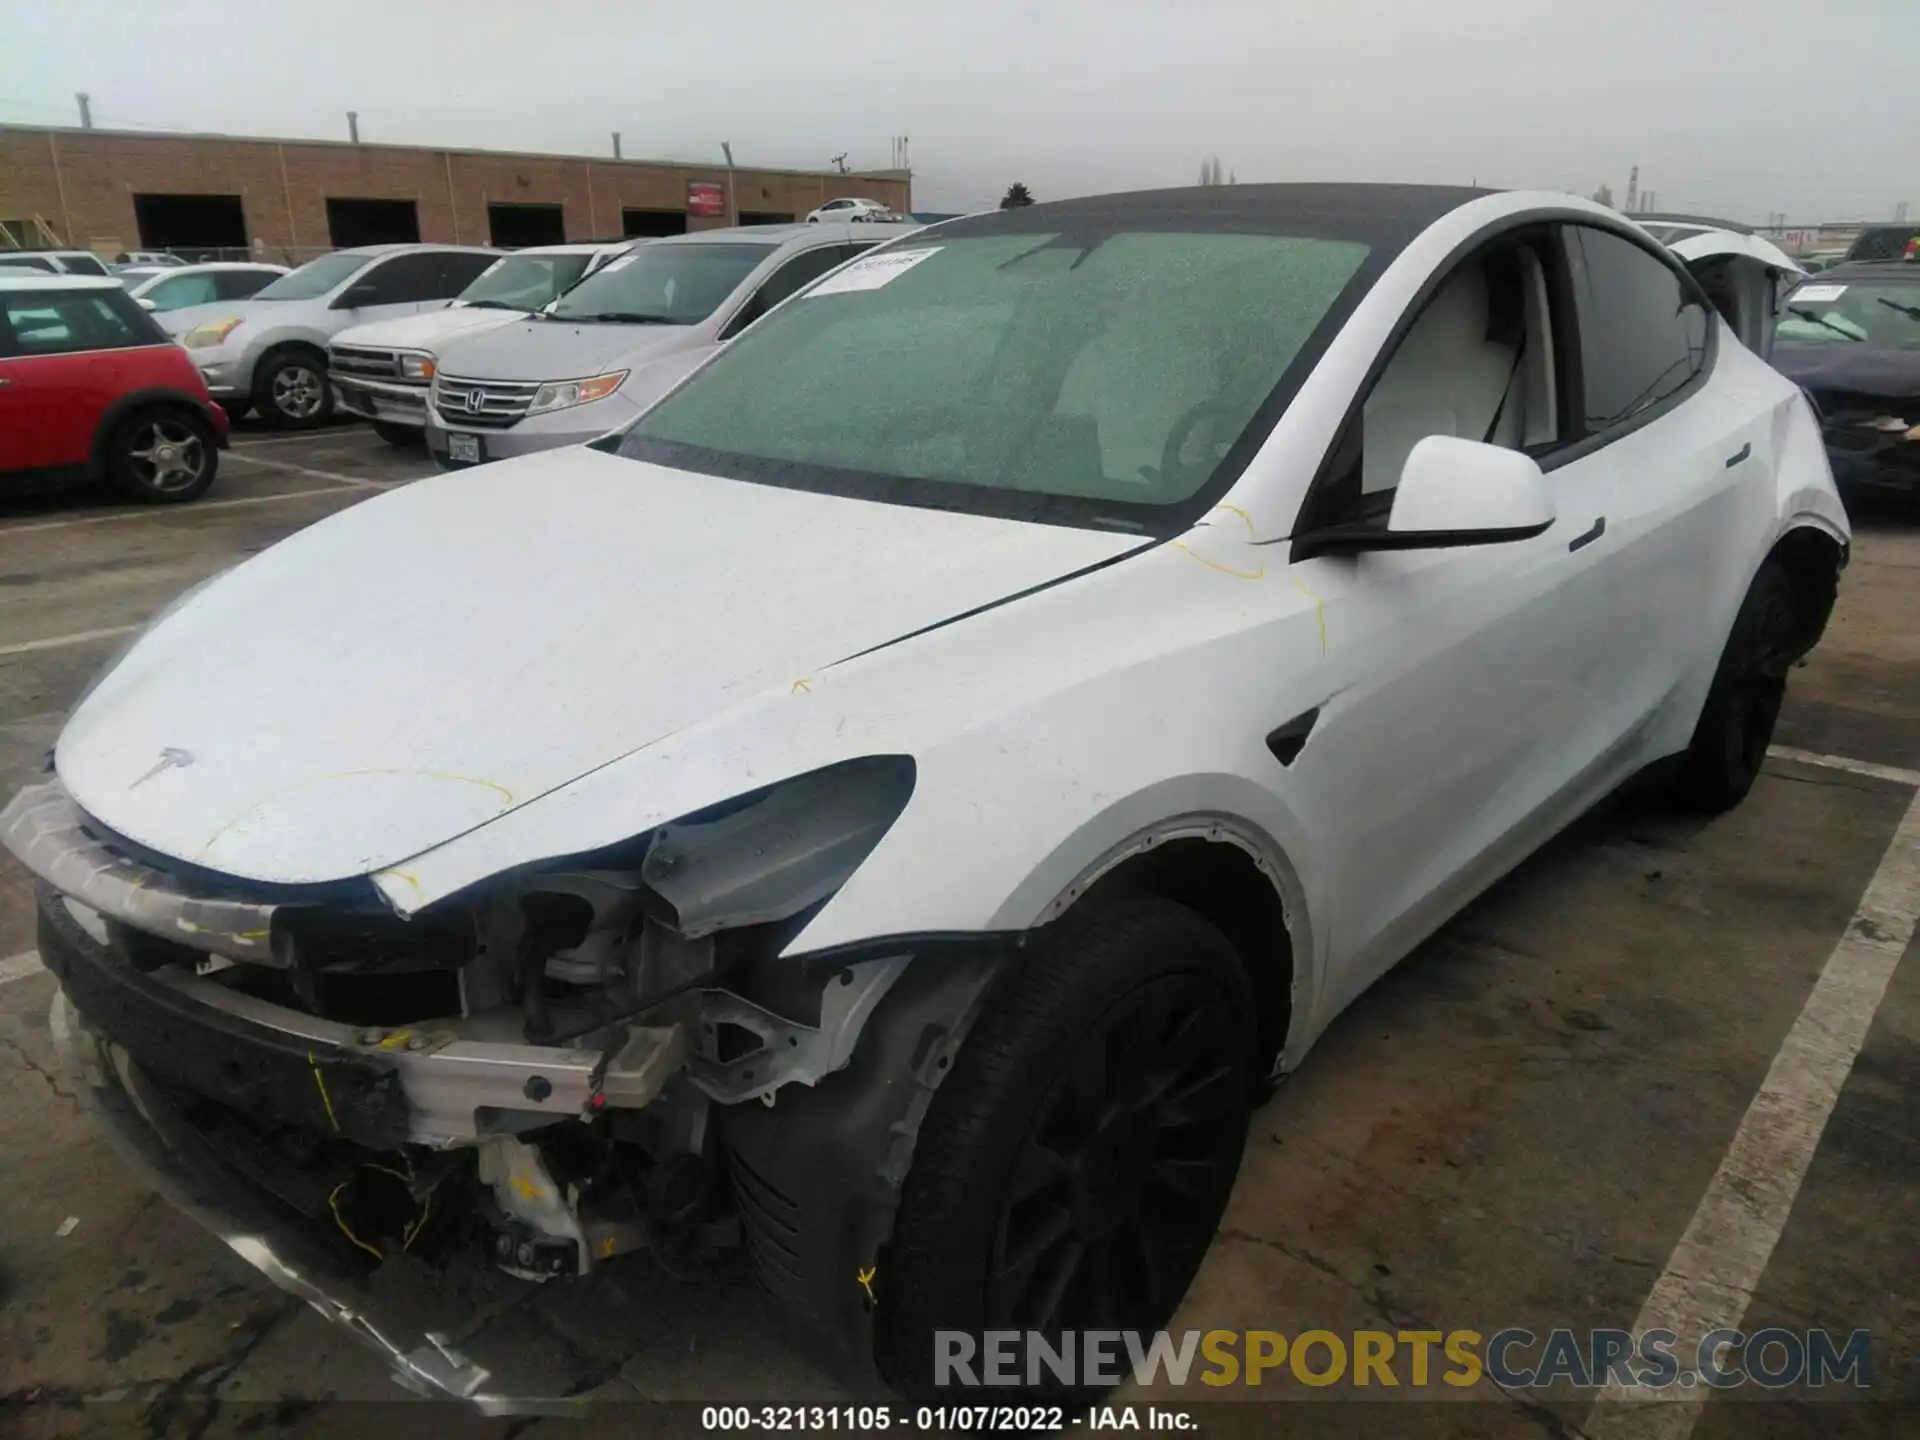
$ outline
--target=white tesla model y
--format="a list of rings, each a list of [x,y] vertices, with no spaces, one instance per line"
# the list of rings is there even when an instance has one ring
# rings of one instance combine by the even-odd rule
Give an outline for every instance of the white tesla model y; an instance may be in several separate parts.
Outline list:
[[[934,1330],[1154,1328],[1182,1297],[1220,1216],[1264,1082],[1299,1065],[1332,1016],[1474,895],[1611,789],[1659,764],[1679,801],[1714,810],[1739,803],[1764,756],[1790,667],[1825,627],[1850,539],[1809,401],[1763,361],[1772,292],[1753,255],[1698,245],[1685,263],[1614,212],[1568,196],[1354,185],[1203,188],[1078,200],[968,217],[891,242],[790,297],[620,433],[381,495],[294,535],[177,601],[94,683],[61,734],[51,771],[6,810],[4,841],[41,883],[41,951],[63,987],[55,1025],[97,1111],[168,1190],[269,1274],[380,1343],[411,1380],[469,1395],[511,1393],[389,1318],[354,1277],[400,1250],[442,1266],[484,1261],[560,1285],[641,1244],[698,1256],[734,1215],[770,1292],[821,1350],[912,1393],[929,1381]]]

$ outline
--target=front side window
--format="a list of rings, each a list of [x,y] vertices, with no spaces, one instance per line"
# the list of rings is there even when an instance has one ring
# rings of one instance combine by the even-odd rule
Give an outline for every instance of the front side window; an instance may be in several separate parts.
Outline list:
[[[1704,366],[1709,328],[1707,311],[1676,272],[1637,245],[1613,233],[1586,226],[1568,226],[1564,232],[1578,316],[1585,431],[1591,435],[1620,425],[1683,389]]]
[[[728,325],[729,335],[738,333],[783,301],[849,258],[851,247],[831,244],[806,251],[788,260],[762,283],[748,302]]]
[[[545,313],[556,319],[577,322],[692,325],[707,319],[775,249],[775,245],[754,243],[652,244],[611,261],[553,303]]]
[[[585,254],[547,254],[543,255],[515,255],[496,260],[457,297],[468,306],[525,311],[538,310],[578,281],[591,257]]]
[[[1840,281],[1824,282],[1803,283],[1786,298],[1776,330],[1777,343],[1820,346],[1855,346],[1863,350],[1920,351],[1920,284],[1910,283]]]
[[[165,312],[190,306],[217,301],[222,298],[217,277],[213,272],[167,278],[157,282],[144,290],[140,298],[148,300],[156,311]]]
[[[1271,396],[1370,253],[1361,242],[1251,233],[1104,230],[1071,234],[988,233],[866,255],[759,325],[619,439],[618,454],[771,484],[1128,529],[1170,524],[1178,507],[1198,494]]]
[[[429,293],[417,298],[433,300],[452,299],[459,295],[495,264],[495,257],[488,253],[456,252],[442,252],[433,256],[434,274],[429,286]]]
[[[39,356],[160,344],[167,339],[123,290],[106,291],[34,292],[0,292],[0,318],[11,337],[11,353],[17,356]]]
[[[367,255],[347,252],[337,252],[316,259],[279,278],[259,291],[253,298],[268,301],[288,301],[314,299],[325,295],[372,263]]]
[[[220,299],[237,299],[252,298],[278,278],[275,272],[267,270],[232,270],[215,272]]]

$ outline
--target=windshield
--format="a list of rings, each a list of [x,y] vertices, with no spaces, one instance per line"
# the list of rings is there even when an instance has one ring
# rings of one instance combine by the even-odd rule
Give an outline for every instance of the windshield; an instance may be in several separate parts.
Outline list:
[[[689,325],[705,320],[774,249],[774,245],[751,243],[689,244],[653,244],[615,259],[557,300],[546,313],[555,319]]]
[[[498,260],[459,294],[458,300],[473,306],[530,311],[538,310],[577,281],[591,258],[587,253],[573,254],[516,255]]]
[[[1132,529],[1168,524],[1174,509],[1199,494],[1244,436],[1256,446],[1288,392],[1282,383],[1369,253],[1361,243],[1252,233],[1108,232],[1091,235],[989,234],[892,249],[855,261],[750,329],[717,359],[610,445],[622,455],[760,482],[909,503]]]
[[[256,300],[300,300],[316,298],[325,295],[377,258],[363,254],[337,252],[319,258],[292,271],[256,293],[252,298]]]
[[[1920,284],[1905,283],[1816,282],[1799,286],[1786,300],[1776,331],[1777,342],[1812,345],[1860,345],[1876,350],[1920,351]]]

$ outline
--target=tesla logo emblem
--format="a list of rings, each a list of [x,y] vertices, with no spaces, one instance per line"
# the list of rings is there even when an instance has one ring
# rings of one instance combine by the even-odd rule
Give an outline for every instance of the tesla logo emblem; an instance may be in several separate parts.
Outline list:
[[[137,788],[155,776],[170,769],[188,767],[194,763],[194,756],[186,750],[170,747],[161,750],[159,759],[150,769],[129,785],[128,789]]]

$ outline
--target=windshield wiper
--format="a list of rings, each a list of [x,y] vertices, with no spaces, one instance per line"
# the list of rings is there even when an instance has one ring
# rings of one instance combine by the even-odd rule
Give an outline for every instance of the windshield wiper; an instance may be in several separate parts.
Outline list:
[[[1813,323],[1831,331],[1850,341],[1858,342],[1860,338],[1816,313],[1803,307],[1787,306],[1788,313],[1794,317]]]
[[[584,314],[573,314],[551,313],[549,318],[588,323],[616,323],[677,325],[683,322],[671,316],[633,312],[596,312]]]
[[[1909,318],[1915,320],[1920,320],[1920,307],[1911,306],[1883,297],[1876,297],[1879,304],[1894,309]]]
[[[481,299],[466,302],[468,308],[493,308],[513,310],[518,310],[524,307],[502,301],[490,299]]]

